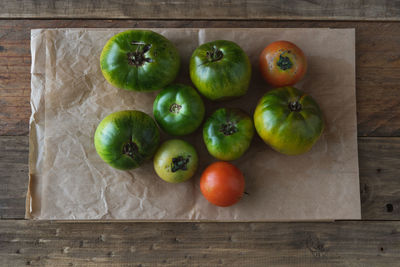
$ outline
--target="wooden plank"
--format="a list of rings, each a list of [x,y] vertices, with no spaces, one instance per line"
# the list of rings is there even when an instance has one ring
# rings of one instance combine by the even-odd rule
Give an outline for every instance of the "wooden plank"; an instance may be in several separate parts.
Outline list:
[[[400,101],[398,97],[398,84],[400,84],[400,55],[395,48],[400,42],[400,23],[386,22],[347,22],[273,21],[168,21],[96,20],[0,20],[0,135],[27,135],[30,112],[29,98],[30,92],[30,28],[67,27],[134,27],[138,28],[151,27],[324,27],[347,28],[352,27],[356,28],[357,99],[358,129],[359,136],[400,136]]]
[[[384,138],[371,137],[367,138],[358,138],[360,182],[361,201],[362,215],[362,219],[378,220],[389,219],[400,220],[400,181],[399,177],[400,169],[400,138]]]
[[[400,220],[400,181],[399,177],[400,155],[400,138],[396,137],[372,137],[366,138],[361,136],[358,140],[359,144],[359,160],[360,176],[361,196],[362,218],[370,220]],[[24,218],[25,206],[25,196],[28,180],[28,138],[24,136],[0,136],[0,218]]]
[[[284,266],[292,265],[301,266],[392,266],[400,261],[400,222],[368,222],[364,221],[354,222],[318,223],[131,223],[127,222],[109,223],[75,223],[43,221],[23,221],[1,220],[0,225],[0,266],[20,266],[24,265],[45,266],[153,266],[157,265],[178,266]]]
[[[28,183],[28,145],[28,138],[25,136],[12,136],[14,137],[1,136],[0,139],[0,219],[19,218],[24,218],[25,210],[25,199]]]
[[[137,0],[133,1],[127,0],[114,1],[76,0],[64,1],[48,0],[42,1],[16,0],[14,1],[4,1],[0,3],[0,18],[102,18],[109,19],[113,18],[134,19],[228,19],[232,20],[245,19],[261,19],[326,20],[399,20],[400,16],[400,5],[398,1],[358,0],[318,1],[302,0],[296,1],[264,0],[242,0],[220,1],[205,0],[201,1],[192,0],[184,1],[168,0],[164,1],[148,0]]]

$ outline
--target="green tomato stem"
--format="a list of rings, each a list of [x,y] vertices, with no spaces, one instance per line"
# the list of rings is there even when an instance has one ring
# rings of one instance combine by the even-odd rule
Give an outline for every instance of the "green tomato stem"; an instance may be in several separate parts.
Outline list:
[[[280,54],[279,59],[277,62],[277,65],[280,69],[285,70],[290,69],[293,65],[293,64],[289,57],[285,56],[282,55],[285,53],[281,53],[283,54]]]
[[[207,54],[207,57],[210,62],[214,62],[222,59],[223,57],[223,52],[216,47],[214,46],[211,51],[207,51],[206,56]]]
[[[182,107],[183,106],[175,103],[171,105],[169,109],[170,112],[173,113],[178,114]]]
[[[221,125],[220,132],[222,132],[225,136],[231,135],[237,132],[238,130],[238,128],[235,122],[229,121]]]
[[[138,151],[138,147],[135,142],[129,141],[123,145],[123,149],[122,153],[126,155],[127,155],[133,159],[135,159],[137,155]]]
[[[183,156],[179,156],[172,159],[171,167],[171,171],[174,172],[178,171],[179,170],[187,170],[187,164],[189,163],[190,157],[191,156],[189,156],[185,158]]]
[[[288,104],[290,110],[296,112],[298,112],[302,110],[302,105],[297,101],[293,102],[290,102],[289,105]]]
[[[140,66],[141,66],[146,62],[150,63],[154,61],[150,58],[147,58],[145,55],[150,49],[152,45],[150,44],[146,44],[142,42],[138,42],[134,41],[130,43],[132,44],[130,45],[137,45],[136,50],[132,52],[129,52],[127,53],[128,61],[129,64],[137,67]],[[142,47],[141,51],[139,48],[141,48]]]

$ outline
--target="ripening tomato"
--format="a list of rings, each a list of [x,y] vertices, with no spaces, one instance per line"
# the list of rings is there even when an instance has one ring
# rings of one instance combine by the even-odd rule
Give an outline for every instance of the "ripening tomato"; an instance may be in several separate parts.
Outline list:
[[[238,202],[241,198],[244,192],[245,183],[243,175],[239,169],[232,164],[227,162],[221,161],[212,164],[207,167],[202,174],[200,182],[200,188],[202,193],[207,200],[211,203],[218,206],[225,207],[230,206]]]
[[[308,152],[320,137],[324,128],[323,114],[317,102],[309,95],[293,87],[283,87],[271,90],[264,95],[259,101],[254,113],[254,123],[257,132],[262,139],[275,150],[286,155],[296,155]]]
[[[305,75],[307,68],[307,63],[306,58],[303,52],[299,47],[292,43],[287,41],[277,41],[268,45],[262,52],[259,59],[260,71],[268,83],[276,87],[293,85],[300,81]]]
[[[183,182],[191,178],[195,174],[198,164],[198,156],[195,148],[189,143],[185,141],[178,139],[173,139],[165,142],[160,146],[155,155],[153,160],[154,164],[154,168],[158,176],[162,179],[167,182],[174,183],[178,183]]]

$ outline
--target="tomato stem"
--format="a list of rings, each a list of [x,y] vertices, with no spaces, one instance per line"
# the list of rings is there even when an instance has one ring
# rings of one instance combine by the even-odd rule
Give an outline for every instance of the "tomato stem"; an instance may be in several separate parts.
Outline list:
[[[222,59],[223,57],[223,52],[220,50],[215,46],[214,45],[211,51],[207,51],[207,53],[206,54],[209,61],[214,62]]]
[[[171,166],[171,171],[174,172],[175,172],[179,170],[187,170],[187,163],[188,165],[190,158],[190,154],[188,157],[184,158],[183,156],[179,156],[172,159]]]
[[[181,105],[175,103],[171,105],[169,111],[172,113],[178,114],[182,107]]]
[[[238,129],[235,122],[229,121],[227,122],[222,124],[220,130],[223,134],[227,136],[235,133],[239,130]]]
[[[128,62],[129,64],[137,67],[142,65],[146,62],[150,63],[154,61],[150,58],[147,58],[145,55],[150,49],[152,45],[150,44],[146,44],[142,42],[133,41],[132,40],[131,45],[137,45],[136,50],[132,52],[127,52]]]
[[[282,54],[280,54],[278,62],[277,60],[277,65],[280,69],[285,70],[290,69],[293,65],[293,64],[289,57],[285,56],[283,56],[284,54],[283,52]]]
[[[123,145],[122,153],[132,158],[133,159],[135,159],[136,156],[138,151],[138,147],[135,142],[129,141]]]
[[[302,105],[297,101],[293,102],[290,102],[289,105],[288,104],[290,110],[296,112],[297,112],[301,111],[302,107]]]

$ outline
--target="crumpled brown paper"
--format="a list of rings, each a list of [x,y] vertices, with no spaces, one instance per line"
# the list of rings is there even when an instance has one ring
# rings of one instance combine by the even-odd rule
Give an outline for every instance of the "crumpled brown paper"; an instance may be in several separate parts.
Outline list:
[[[246,193],[240,203],[228,208],[217,207],[208,203],[201,194],[199,188],[199,178],[202,171],[209,163],[216,161],[208,154],[202,140],[201,129],[189,136],[183,138],[196,146],[200,160],[197,175],[187,182],[179,184],[168,184],[156,176],[151,160],[140,168],[130,171],[119,171],[110,167],[100,159],[94,148],[93,137],[98,123],[107,115],[117,110],[137,109],[152,115],[152,104],[157,92],[149,93],[130,92],[110,86],[103,77],[99,65],[99,56],[104,45],[109,38],[125,29],[61,29],[31,30],[32,65],[32,91],[31,96],[32,114],[30,124],[30,180],[27,198],[26,217],[36,219],[104,219],[157,220],[266,221],[361,219],[357,146],[355,82],[355,38],[354,29],[232,29],[152,29],[170,39],[180,51],[182,62],[180,74],[176,82],[191,84],[188,71],[189,58],[194,49],[202,43],[218,39],[232,40],[240,45],[250,57],[253,69],[252,83],[246,96],[235,100],[217,103],[205,100],[207,117],[218,107],[240,107],[252,115],[258,100],[270,88],[262,79],[258,71],[258,55],[266,45],[277,40],[288,40],[297,44],[305,53],[308,59],[309,67],[305,80],[295,86],[311,94],[316,100],[325,114],[326,126],[324,134],[310,152],[299,156],[285,156],[273,151],[256,135],[249,150],[240,159],[233,162],[243,171],[246,182]],[[163,140],[172,138],[163,134]]]

